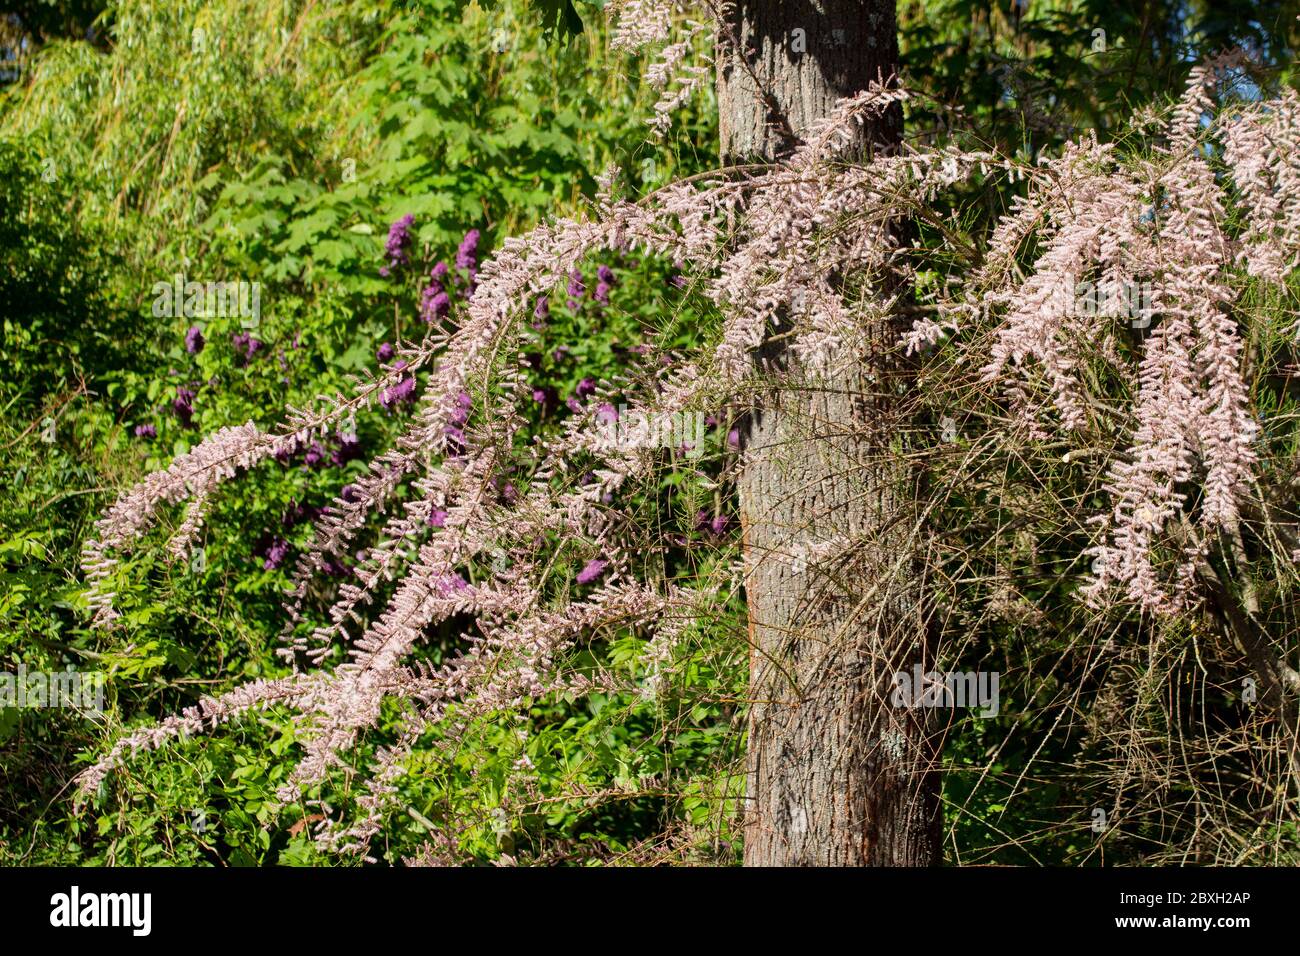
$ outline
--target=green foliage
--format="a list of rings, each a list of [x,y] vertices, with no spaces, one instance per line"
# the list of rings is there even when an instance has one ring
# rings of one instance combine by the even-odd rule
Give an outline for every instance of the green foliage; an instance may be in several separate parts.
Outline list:
[[[9,491],[0,505],[0,671],[74,668],[107,674],[105,712],[99,719],[56,708],[0,711],[0,860],[27,863],[238,865],[325,863],[310,843],[313,808],[268,809],[295,747],[286,718],[273,712],[223,735],[136,759],[81,813],[68,803],[68,780],[110,739],[241,681],[284,672],[274,653],[287,566],[263,568],[268,542],[307,543],[310,523],[292,517],[331,500],[363,463],[317,468],[272,464],[217,499],[199,562],[170,563],[148,542],[120,576],[124,626],[108,635],[88,632],[81,603],[77,551],[113,493],[223,424],[273,420],[279,411],[375,369],[377,345],[420,334],[421,278],[475,226],[485,247],[591,195],[595,173],[612,161],[639,172],[647,189],[705,164],[714,153],[712,123],[687,109],[678,138],[651,150],[642,125],[653,96],[627,71],[606,70],[600,29],[549,47],[535,13],[499,3],[485,11],[454,0],[333,5],[122,1],[109,6],[110,48],[51,40],[0,104],[0,294],[5,302],[0,477]],[[478,728],[474,747],[441,764],[438,739],[430,739],[408,781],[410,814],[394,822],[389,859],[415,854],[450,805],[495,821],[507,806],[520,843],[563,860],[630,849],[677,821],[699,828],[729,818],[734,791],[713,776],[729,767],[739,738],[727,732],[743,676],[731,645],[703,646],[704,661],[662,701],[539,702],[526,731],[537,805],[520,803],[515,728]],[[627,367],[628,349],[654,334],[665,347],[689,345],[700,322],[666,280],[670,263],[611,260],[619,275],[610,310],[568,309],[557,296],[531,373],[563,399],[583,377],[612,377]],[[234,341],[242,316],[153,314],[154,287],[179,275],[188,280],[261,282],[260,350],[250,357]],[[388,223],[411,213],[419,239],[412,266],[387,279],[379,274]],[[371,452],[390,440],[403,415],[398,409],[357,421],[357,441]],[[462,850],[487,861],[504,851],[498,823],[458,836]],[[649,741],[649,707],[684,707],[691,726]],[[637,637],[625,634],[609,651],[627,669]],[[180,387],[194,391],[190,423],[171,408]],[[716,837],[684,840],[681,852],[719,852]],[[183,347],[188,327],[198,325],[207,344],[195,355]],[[586,807],[569,784],[606,794]],[[732,700],[726,707],[683,703],[698,695]],[[435,658],[460,638],[450,631],[435,640]]]
[[[1108,0],[1032,0],[1026,3],[992,4],[975,0],[907,0],[899,4],[900,44],[906,82],[933,95],[939,102],[960,108],[980,142],[1035,155],[1092,128],[1105,140],[1122,131],[1132,108],[1163,99],[1180,89],[1190,62],[1239,45],[1275,68],[1282,83],[1290,78],[1299,34],[1295,4],[1286,0],[1205,0],[1198,2],[1113,3]],[[952,117],[924,110],[911,118],[915,130],[951,130]]]

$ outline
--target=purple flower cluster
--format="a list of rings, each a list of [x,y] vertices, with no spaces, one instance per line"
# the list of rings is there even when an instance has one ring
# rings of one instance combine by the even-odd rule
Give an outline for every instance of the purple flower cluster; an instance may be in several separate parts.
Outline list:
[[[698,513],[696,521],[696,530],[706,532],[715,538],[723,536],[730,526],[730,517],[721,514],[710,517],[707,511],[702,509]]]
[[[179,385],[176,390],[176,396],[172,401],[172,410],[181,421],[184,426],[189,427],[194,413],[193,404],[196,394],[192,389]]]
[[[490,486],[496,491],[503,504],[510,505],[517,503],[518,499],[518,491],[512,483],[494,477],[490,482]]]
[[[263,548],[254,551],[254,556],[263,557],[263,569],[268,570],[273,570],[277,568],[283,563],[289,552],[289,543],[281,537],[275,537]]]
[[[439,261],[434,267],[430,274],[429,284],[423,289],[421,299],[421,317],[427,323],[431,323],[448,315],[450,311],[451,301],[447,286],[449,270],[445,262]]]
[[[379,347],[376,354],[379,362],[386,363],[392,359],[395,353],[394,345],[384,341]]]
[[[356,434],[339,432],[336,438],[337,446],[331,450],[330,461],[333,466],[340,467],[353,460],[361,458],[363,454],[363,448]]]
[[[307,445],[303,458],[303,468],[308,469],[318,469],[330,465],[338,467],[363,456],[363,449],[356,435],[339,431],[328,443],[330,448],[318,441],[313,441]],[[282,466],[289,467],[301,446],[282,446],[273,456]]]
[[[538,386],[533,388],[532,393],[532,397],[533,401],[541,406],[543,413],[547,412],[553,408],[558,402],[558,394],[554,388],[549,386]]]
[[[390,276],[393,270],[409,262],[409,248],[413,241],[411,230],[414,220],[413,214],[406,214],[390,225],[385,247],[385,257],[388,261],[387,265],[380,268],[380,275],[384,277]]]
[[[547,295],[540,295],[536,303],[533,311],[534,319],[531,326],[536,330],[541,331],[545,326],[546,321],[549,316],[549,300]]]
[[[615,277],[613,271],[608,265],[603,264],[598,267],[597,272],[598,283],[594,295],[595,300],[602,305],[608,305],[611,290],[615,284]]]
[[[322,559],[321,570],[324,574],[330,577],[341,577],[347,575],[349,570],[347,566],[340,561],[330,557],[326,557]]]
[[[464,450],[466,444],[464,431],[472,406],[472,397],[466,392],[461,391],[458,395],[449,418],[449,424],[445,427],[444,432],[449,439],[453,452],[459,453]]]
[[[153,439],[157,437],[157,431],[155,425],[151,424],[141,424],[134,427],[134,435],[138,438]]]
[[[386,409],[390,410],[399,405],[414,401],[416,384],[413,374],[403,374],[397,383],[386,388],[380,393],[380,403]],[[400,370],[406,367],[405,361],[400,360],[394,365],[395,369]]]
[[[667,284],[676,288],[681,289],[686,289],[688,284],[684,272],[684,263],[680,260],[673,262],[673,268],[666,280]]]
[[[246,364],[265,344],[245,332],[237,332],[232,335],[232,342],[241,361]]]
[[[185,337],[185,349],[188,354],[198,354],[204,348],[205,340],[201,330],[198,326],[191,326],[187,331]]]
[[[596,392],[596,381],[589,376],[580,380],[575,388],[575,393],[566,400],[566,405],[571,411],[576,413],[581,411],[585,404],[586,399]]]
[[[576,575],[576,583],[579,585],[585,585],[591,583],[601,576],[610,563],[606,560],[601,558],[595,558],[587,563],[581,571]]]
[[[581,301],[585,294],[586,289],[581,272],[576,267],[571,271],[567,291],[569,298],[567,302],[569,310],[577,310],[581,305]]]
[[[464,237],[458,249],[456,259],[456,266],[469,272],[472,281],[476,275],[476,271],[480,238],[480,231],[472,228]]]
[[[316,506],[302,504],[295,500],[291,502],[282,519],[282,523],[285,528],[290,528],[304,521],[314,521],[322,514],[322,509]]]

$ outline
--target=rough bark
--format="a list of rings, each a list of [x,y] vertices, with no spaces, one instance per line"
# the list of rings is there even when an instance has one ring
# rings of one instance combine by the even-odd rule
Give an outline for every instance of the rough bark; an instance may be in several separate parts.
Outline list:
[[[747,865],[932,865],[941,859],[936,730],[930,712],[892,706],[893,675],[918,663],[931,670],[931,642],[914,548],[917,499],[908,468],[890,448],[899,426],[898,387],[907,388],[907,372],[895,355],[896,330],[884,325],[869,331],[877,353],[835,381],[812,381],[774,338],[761,357],[773,385],[757,398],[746,432],[747,460],[738,483],[747,562],[746,587],[751,643],[745,858]],[[894,2],[742,0],[729,7],[731,22],[722,27],[717,83],[723,164],[782,157],[837,100],[897,71],[898,55]],[[800,567],[800,551],[838,535],[848,535],[869,545],[821,566]],[[901,140],[901,113],[892,113],[863,131],[863,153]]]
[[[720,37],[717,83],[721,148],[723,162],[778,158],[788,153],[796,140],[814,121],[827,115],[838,99],[865,89],[871,81],[890,78],[898,69],[895,3],[889,0],[739,0],[724,8],[729,17]],[[901,111],[894,111],[881,123],[864,131],[864,140],[888,145],[900,142],[902,133]]]

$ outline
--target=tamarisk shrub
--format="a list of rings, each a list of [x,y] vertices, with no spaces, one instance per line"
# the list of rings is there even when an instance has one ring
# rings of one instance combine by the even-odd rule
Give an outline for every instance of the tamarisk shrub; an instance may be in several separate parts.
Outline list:
[[[1146,611],[1171,612],[1188,604],[1196,562],[1218,533],[1235,527],[1258,460],[1255,442],[1261,429],[1243,372],[1243,339],[1231,311],[1249,276],[1282,289],[1296,262],[1300,227],[1282,210],[1296,202],[1289,152],[1296,141],[1295,92],[1225,110],[1203,131],[1202,120],[1216,112],[1210,93],[1218,76],[1244,67],[1242,55],[1229,53],[1192,70],[1187,89],[1150,156],[1121,162],[1115,147],[1089,140],[1075,145],[1034,175],[1035,187],[994,230],[983,266],[968,280],[963,300],[940,308],[954,328],[967,316],[992,314],[999,321],[984,369],[986,380],[1019,378],[1031,365],[1044,374],[1061,430],[1084,433],[1107,413],[1087,391],[1096,374],[1114,378],[1131,398],[1129,445],[1111,464],[1106,489],[1113,500],[1109,513],[1095,516],[1100,532],[1085,598],[1098,605],[1116,590]],[[1031,235],[1038,248],[1031,275],[1012,281],[1018,249]],[[1100,310],[1080,308],[1078,285],[1091,280],[1102,293]],[[1040,431],[1046,408],[1019,405],[1021,420]],[[1230,182],[1246,227],[1234,231],[1227,215]],[[1142,285],[1152,292],[1140,316],[1128,291]],[[1132,362],[1124,353],[1134,336],[1124,328],[1147,327]],[[932,325],[914,331],[913,346],[938,329]],[[1210,161],[1217,139],[1223,143],[1219,170]]]
[[[657,468],[681,462],[678,449],[628,441],[613,418],[655,418],[741,406],[772,382],[754,355],[780,317],[805,367],[827,375],[871,351],[864,331],[898,306],[893,296],[927,250],[902,246],[894,222],[925,213],[946,190],[987,187],[995,174],[1026,184],[1011,210],[943,286],[918,292],[923,314],[896,347],[931,356],[955,349],[1003,391],[1014,424],[1043,439],[1106,427],[1128,433],[1128,447],[1109,463],[1108,508],[1096,515],[1095,562],[1082,596],[1094,604],[1130,600],[1146,611],[1171,614],[1196,598],[1195,569],[1217,533],[1234,528],[1258,470],[1260,422],[1243,375],[1244,345],[1231,305],[1249,283],[1283,293],[1300,249],[1297,100],[1292,92],[1219,111],[1210,96],[1215,77],[1242,64],[1227,56],[1196,69],[1171,120],[1150,119],[1153,153],[1136,159],[1090,137],[1034,164],[955,145],[898,151],[863,164],[846,159],[852,128],[912,95],[888,81],[843,100],[786,161],[674,182],[637,200],[621,198],[617,170],[609,170],[587,215],[546,222],[473,265],[473,294],[415,344],[383,350],[381,372],[309,408],[289,408],[279,426],[227,426],[120,496],[83,549],[95,625],[112,626],[116,561],[172,506],[185,509],[167,549],[185,557],[222,482],[326,434],[411,382],[414,404],[404,431],[316,521],[314,543],[296,560],[282,639],[289,675],[247,684],[121,737],[79,780],[83,800],[131,753],[214,728],[258,708],[287,707],[293,714],[302,755],[279,800],[312,799],[379,716],[386,699],[406,704],[398,738],[379,749],[349,816],[322,804],[316,839],[323,848],[365,853],[381,828],[412,746],[434,725],[453,735],[473,719],[520,708],[541,697],[627,690],[627,677],[574,663],[577,650],[631,629],[651,637],[646,664],[662,682],[684,627],[718,610],[756,562],[794,560],[810,575],[867,543],[843,537],[808,544],[799,555],[754,555],[701,579],[665,574],[671,529],[659,521],[647,483]],[[650,348],[626,380],[585,382],[565,414],[529,419],[535,403],[524,354],[550,303],[582,295],[581,263],[610,252],[632,252],[673,262],[690,294],[709,302],[719,320],[694,354],[680,358]],[[1080,311],[1073,290],[1087,278],[1106,291],[1151,283],[1151,328],[1136,336],[1125,311]],[[379,534],[320,621],[309,620],[308,592],[373,523]],[[623,3],[618,42],[669,41],[672,4]],[[434,625],[456,621],[464,647],[436,668],[412,656]],[[388,268],[405,265],[407,223],[389,235]],[[743,435],[722,421],[725,466],[744,454]],[[929,234],[940,247],[966,242],[946,230]],[[389,506],[402,486],[415,493],[396,510]],[[724,489],[731,472],[719,469],[707,481]],[[1277,532],[1294,540],[1293,516]],[[667,65],[685,55],[669,46]]]

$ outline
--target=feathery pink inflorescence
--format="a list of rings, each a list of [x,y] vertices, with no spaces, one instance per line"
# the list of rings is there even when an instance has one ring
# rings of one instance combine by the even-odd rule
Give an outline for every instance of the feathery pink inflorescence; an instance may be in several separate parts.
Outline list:
[[[1226,54],[1192,70],[1185,95],[1162,128],[1168,143],[1151,159],[1123,164],[1110,148],[1088,141],[1043,164],[1042,174],[994,232],[984,266],[968,282],[964,299],[946,309],[951,328],[980,315],[997,322],[986,378],[1013,382],[1039,368],[1047,380],[1064,430],[1083,431],[1092,420],[1083,365],[1099,359],[1134,387],[1129,446],[1110,466],[1105,488],[1113,498],[1111,512],[1097,517],[1102,539],[1091,551],[1093,576],[1083,595],[1098,604],[1116,589],[1146,611],[1171,612],[1187,603],[1195,564],[1212,531],[1233,526],[1257,459],[1252,445],[1258,432],[1243,371],[1243,342],[1230,308],[1242,287],[1232,271],[1279,283],[1290,273],[1300,249],[1300,231],[1282,219],[1300,198],[1287,165],[1300,145],[1292,93],[1219,115],[1211,92],[1219,77],[1245,63],[1238,54]],[[1229,237],[1225,189],[1201,150],[1204,139],[1222,134],[1229,171],[1250,224],[1241,242]],[[1151,330],[1139,342],[1135,376],[1114,346],[1123,325]],[[1041,251],[1024,279],[1012,278],[1019,247],[1032,235]],[[1080,308],[1081,282],[1097,291],[1090,308]]]

